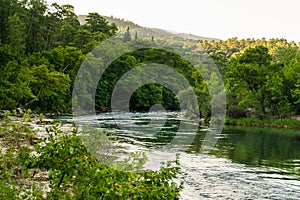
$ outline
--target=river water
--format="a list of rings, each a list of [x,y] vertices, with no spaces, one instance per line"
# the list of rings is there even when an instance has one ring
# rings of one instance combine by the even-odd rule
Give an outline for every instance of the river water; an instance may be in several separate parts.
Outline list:
[[[201,153],[200,149],[209,127],[202,127],[196,132],[187,127],[195,122],[184,119],[179,113],[173,112],[152,112],[150,113],[103,113],[93,117],[83,117],[79,119],[81,123],[88,124],[98,128],[115,131],[118,139],[118,144],[123,152],[141,151],[147,153],[148,162],[145,165],[145,169],[158,170],[162,161],[174,160],[176,153],[180,153],[180,163],[182,172],[179,176],[178,181],[184,181],[184,188],[181,194],[181,199],[300,199],[300,131],[285,129],[257,128],[233,127],[224,127],[222,134],[218,136],[218,141],[209,154],[205,154]],[[186,125],[184,129],[180,129],[181,123]]]

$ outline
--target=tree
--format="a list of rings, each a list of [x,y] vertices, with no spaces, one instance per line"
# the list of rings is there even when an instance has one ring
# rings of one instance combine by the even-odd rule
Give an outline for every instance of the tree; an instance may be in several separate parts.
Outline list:
[[[33,76],[31,86],[33,93],[35,96],[34,100],[27,103],[26,106],[32,104],[42,112],[48,111],[55,112],[61,112],[65,111],[71,108],[67,108],[68,104],[65,103],[67,95],[69,91],[70,87],[70,81],[69,76],[56,71],[50,71],[46,65],[41,65],[39,66],[34,66],[32,69],[32,74]]]
[[[138,34],[136,30],[135,32],[135,36],[134,37],[136,41],[138,38]]]
[[[268,52],[267,48],[263,46],[257,46],[255,47],[246,49],[239,57],[231,59],[229,65],[229,75],[234,79],[230,79],[238,84],[243,85],[251,92],[247,95],[246,99],[251,101],[246,102],[251,105],[247,105],[253,107],[259,110],[259,114],[262,115],[266,114],[266,87],[267,75],[270,74],[270,76],[272,71],[271,60],[272,60],[271,56]],[[244,83],[240,83],[241,80]],[[254,105],[260,105],[258,107]]]
[[[68,45],[74,45],[74,40],[73,38],[80,26],[80,24],[78,18],[74,12],[74,7],[70,5],[63,5],[61,6],[55,3],[51,5],[52,9],[48,12],[47,18],[48,22],[47,31],[47,50],[51,47],[55,47],[59,45],[65,46]]]
[[[110,36],[114,35],[117,29],[115,24],[109,25],[107,20],[100,15],[101,14],[95,13],[89,13],[86,19],[86,23],[85,25],[89,31],[90,31],[93,33],[98,32],[106,34]]]
[[[18,0],[0,0],[0,42],[2,42],[4,44],[8,44],[9,42],[9,24],[8,26],[9,17],[13,16],[18,10],[21,14],[20,9],[22,9],[19,4]]]
[[[282,73],[283,85],[284,97],[288,100],[291,105],[291,108],[293,108],[294,112],[298,114],[300,111],[300,103],[299,99],[300,95],[299,91],[300,75],[300,53],[298,48],[292,47],[285,47],[283,48],[279,48],[277,53],[278,59],[278,65],[283,66],[281,67]]]
[[[28,8],[27,15],[27,19],[26,20],[28,24],[26,25],[28,30],[27,29],[28,35],[26,42],[27,52],[30,53],[37,51],[40,51],[46,48],[46,42],[44,36],[45,35],[47,30],[46,23],[46,18],[45,14],[47,9],[47,5],[44,0],[29,0],[24,6]]]
[[[126,29],[126,33],[125,31],[123,41],[126,42],[130,41],[131,39],[130,30],[129,32],[130,28],[128,26]]]
[[[3,70],[0,70],[1,74],[0,83],[0,100],[1,104],[0,109],[15,109],[18,107],[25,107],[26,103],[35,98],[34,94],[29,86],[33,78],[31,72],[27,63],[23,62],[19,64],[17,61],[9,61]]]
[[[8,23],[9,29],[9,34],[8,36],[10,45],[13,47],[14,47],[14,54],[17,56],[23,56],[25,52],[25,43],[26,33],[25,28],[26,30],[25,24],[20,18],[18,14],[16,12],[13,16],[9,17]]]

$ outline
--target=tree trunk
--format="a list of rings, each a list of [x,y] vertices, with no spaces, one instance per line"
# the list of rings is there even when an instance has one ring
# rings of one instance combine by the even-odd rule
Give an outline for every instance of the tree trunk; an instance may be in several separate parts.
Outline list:
[[[263,114],[267,113],[265,111],[265,96],[263,93],[260,98],[261,110],[262,114]]]

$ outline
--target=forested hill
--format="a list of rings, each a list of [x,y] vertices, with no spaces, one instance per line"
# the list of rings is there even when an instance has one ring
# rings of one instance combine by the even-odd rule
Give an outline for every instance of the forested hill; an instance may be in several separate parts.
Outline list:
[[[126,31],[127,27],[134,33],[136,30],[138,33],[138,35],[145,37],[146,34],[150,37],[158,38],[167,40],[171,37],[176,37],[177,40],[183,40],[181,39],[188,40],[205,40],[210,41],[214,40],[217,41],[220,39],[206,37],[185,33],[177,33],[173,31],[164,30],[164,29],[145,27],[141,26],[135,23],[125,19],[122,19],[111,16],[102,16],[111,24],[113,23],[117,25],[119,31],[122,32]],[[87,15],[79,15],[78,17],[81,24],[84,24],[87,17]]]
[[[114,23],[116,24],[118,28],[125,28],[125,30],[128,26],[130,29],[141,28],[141,26],[137,24],[135,24],[135,23],[128,20],[118,18],[111,16],[101,16],[104,18],[111,24]],[[86,23],[85,19],[86,20],[88,15],[79,15],[78,18],[81,24],[85,24]]]
[[[199,67],[210,72],[209,68],[210,60],[213,59],[221,73],[227,94],[227,114],[232,117],[263,117],[267,116],[286,117],[300,113],[300,53],[299,44],[281,38],[277,39],[239,39],[235,37],[225,40],[214,40],[202,38],[187,34],[175,34],[159,29],[145,28],[130,22],[109,17],[104,17],[97,13],[89,13],[82,23],[83,18],[78,18],[72,5],[48,5],[42,0],[31,0],[27,1],[15,0],[1,0],[0,6],[0,110],[14,110],[18,108],[31,109],[37,112],[45,112],[66,113],[71,112],[72,104],[72,92],[74,83],[78,70],[91,51],[103,41],[119,33],[117,43],[121,48],[124,43],[131,45],[144,44],[150,46],[157,43],[174,48],[182,52],[196,54],[207,54],[210,59],[202,61]],[[177,72],[185,76],[198,98],[200,114],[205,117],[210,115],[210,97],[207,85],[215,84],[216,73],[206,74],[211,79],[206,81],[189,62],[170,52],[163,52],[156,49],[147,48],[142,51],[134,51],[126,54],[113,62],[102,76],[96,94],[96,110],[110,110],[111,94],[117,81],[129,70],[137,66],[148,63],[158,63],[167,65],[174,68]],[[148,110],[152,105],[161,104],[168,110],[177,110],[179,103],[176,96],[168,89],[160,85],[150,84],[140,88],[133,94],[129,105],[132,110]],[[181,96],[185,96],[186,91],[182,91]],[[174,82],[173,77],[167,77]]]

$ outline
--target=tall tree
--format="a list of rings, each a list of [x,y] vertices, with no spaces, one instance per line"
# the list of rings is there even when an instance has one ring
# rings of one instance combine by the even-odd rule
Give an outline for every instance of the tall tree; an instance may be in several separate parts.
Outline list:
[[[48,11],[47,18],[47,34],[46,38],[47,42],[47,49],[55,47],[59,45],[65,46],[70,45],[74,45],[73,38],[74,36],[77,32],[80,26],[80,24],[78,18],[74,12],[74,7],[70,5],[63,5],[61,6],[55,3],[51,5],[51,9]]]
[[[261,114],[266,114],[266,88],[265,84],[267,80],[267,75],[271,73],[272,71],[271,61],[272,59],[271,55],[268,53],[268,49],[263,46],[258,46],[246,49],[240,56],[236,58],[232,58],[229,64],[230,71],[228,75],[232,77],[231,81],[235,81],[235,83],[245,86],[251,93],[248,94],[246,98],[251,102],[252,106],[259,105],[259,110]],[[243,101],[245,102],[245,98]]]
[[[116,31],[116,27],[115,24],[109,25],[108,21],[103,17],[100,14],[96,13],[89,13],[86,19],[86,26],[92,33],[99,32],[104,33],[110,36],[114,35]]]
[[[14,15],[16,11],[18,11],[20,7],[18,3],[18,0],[0,0],[0,42],[4,43],[5,44],[9,43],[9,37],[8,39],[9,33],[8,29],[9,27],[8,23],[9,17]]]
[[[8,26],[9,24],[9,34],[8,36],[10,44],[14,49],[15,52],[14,52],[16,56],[23,56],[25,52],[25,46],[26,30],[25,23],[22,21],[17,13],[16,12],[13,16],[9,17]]]
[[[129,32],[130,28],[128,26],[126,29],[126,33],[125,31],[123,41],[126,42],[130,41],[131,39],[130,30]]]
[[[44,0],[29,0],[25,5],[28,9],[28,22],[27,26],[28,30],[28,36],[26,40],[27,44],[27,52],[31,53],[36,51],[40,51],[41,50],[46,49],[46,42],[45,38],[47,33],[46,17],[45,14],[47,9],[47,5]]]

